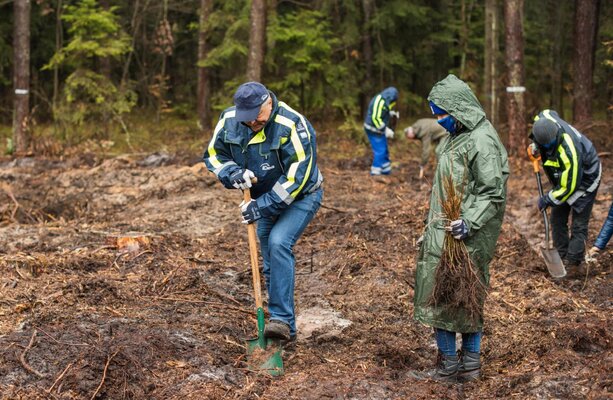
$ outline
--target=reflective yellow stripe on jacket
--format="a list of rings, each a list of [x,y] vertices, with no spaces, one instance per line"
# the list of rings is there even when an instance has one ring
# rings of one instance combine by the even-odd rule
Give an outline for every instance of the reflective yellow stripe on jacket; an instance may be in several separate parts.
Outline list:
[[[235,112],[233,109],[232,111],[226,112],[223,116],[218,122],[215,128],[213,136],[209,144],[208,149],[208,153],[209,157],[208,160],[215,170],[213,171],[217,177],[220,171],[227,166],[232,165],[236,165],[235,161],[230,161],[223,163],[218,159],[217,155],[217,151],[215,148],[215,144],[217,140],[217,136],[224,126],[227,118],[231,118],[235,116]]]
[[[296,129],[296,123],[290,119],[281,115],[277,114],[274,121],[290,128],[291,129],[290,140],[294,148],[296,154],[297,160],[291,164],[286,176],[288,181],[282,184],[283,188],[288,191],[296,184],[296,176],[299,169],[307,157],[307,153],[306,153]],[[313,159],[312,154],[312,150],[310,147],[310,133],[306,122],[303,116],[294,110],[289,106],[283,102],[279,102],[279,106],[284,108],[298,116],[307,134],[307,139],[309,144],[308,155],[308,163],[301,181],[296,189],[291,192],[291,197],[296,198],[308,180],[311,172]]]
[[[559,188],[551,192],[552,197],[559,202],[563,202],[567,200],[570,195],[574,192],[577,186],[578,164],[577,152],[571,137],[566,133],[562,133],[563,142],[569,150],[571,154],[567,154],[565,147],[562,143],[558,146],[558,151],[559,157],[564,166],[564,170],[563,170],[559,180]]]
[[[377,129],[381,129],[382,128],[384,124],[382,118],[383,108],[385,104],[385,101],[381,95],[379,93],[375,99],[373,106],[372,122]]]

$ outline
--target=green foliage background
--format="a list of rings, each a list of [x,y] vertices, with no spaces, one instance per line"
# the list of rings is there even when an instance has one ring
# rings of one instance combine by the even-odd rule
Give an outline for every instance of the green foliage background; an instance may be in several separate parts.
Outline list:
[[[83,124],[110,129],[137,131],[143,115],[157,116],[146,119],[161,127],[160,119],[179,120],[197,133],[196,97],[197,65],[209,68],[213,116],[230,104],[234,88],[245,80],[249,35],[250,2],[245,0],[214,0],[205,25],[209,51],[205,59],[197,60],[200,2],[196,0],[172,0],[146,1],[108,0],[105,10],[97,0],[62,0],[62,50],[55,47],[58,0],[32,0],[31,49],[33,121],[40,126],[56,121],[83,128]],[[314,122],[332,122],[349,130],[356,130],[368,99],[387,85],[395,85],[400,91],[399,107],[404,121],[429,113],[424,100],[433,84],[451,72],[467,80],[479,96],[483,92],[484,0],[374,0],[371,21],[364,20],[363,0],[321,0],[287,1],[268,1],[267,46],[262,81],[293,107],[303,112]],[[572,37],[574,2],[525,1],[524,20],[526,80],[529,113],[551,105],[553,43],[561,41],[564,106],[567,112],[571,106]],[[607,65],[613,57],[610,50],[613,37],[612,2],[601,2],[598,41],[596,52],[594,112],[596,118],[604,118],[613,97],[611,86],[613,68]],[[12,116],[12,2],[0,2],[0,124],[10,125]],[[171,28],[172,50],[168,55],[160,52],[157,30],[165,14]],[[504,29],[500,2],[500,25],[499,86],[504,88]],[[372,79],[367,80],[363,41],[371,38],[373,54]],[[563,6],[562,37],[556,37],[551,27],[553,11]],[[53,102],[53,68],[58,68],[60,91],[57,102]],[[109,58],[110,72],[103,74],[102,61]],[[466,20],[461,19],[462,4],[469,11]],[[105,137],[103,133],[88,136]],[[111,125],[99,125],[100,120]]]

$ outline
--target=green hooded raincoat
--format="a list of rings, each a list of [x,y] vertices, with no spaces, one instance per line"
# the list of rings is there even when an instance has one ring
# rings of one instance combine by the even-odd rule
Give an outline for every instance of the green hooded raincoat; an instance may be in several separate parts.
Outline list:
[[[414,307],[414,318],[424,324],[449,331],[466,333],[480,331],[483,325],[482,316],[476,324],[471,322],[461,310],[453,312],[428,305],[441,255],[445,233],[444,227],[447,223],[443,219],[440,200],[444,198],[443,180],[446,175],[452,174],[457,190],[463,193],[461,217],[469,227],[469,236],[464,240],[470,255],[476,267],[483,272],[486,283],[489,287],[489,263],[493,257],[497,240],[499,236],[506,204],[506,185],[509,173],[507,153],[491,123],[487,120],[483,109],[468,85],[452,74],[433,87],[428,99],[460,121],[466,127],[459,134],[449,135],[441,142],[439,160],[434,179],[426,228],[416,268]]]

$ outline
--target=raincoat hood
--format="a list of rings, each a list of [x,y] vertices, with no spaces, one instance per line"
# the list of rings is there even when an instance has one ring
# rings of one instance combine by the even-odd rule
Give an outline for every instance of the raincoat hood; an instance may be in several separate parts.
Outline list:
[[[506,185],[509,174],[507,154],[495,129],[487,119],[478,101],[468,86],[452,74],[432,88],[429,99],[461,122],[465,128],[460,135],[447,135],[437,151],[438,163],[433,179],[428,216],[416,268],[414,295],[414,318],[426,325],[454,332],[477,332],[483,328],[483,315],[476,320],[468,315],[464,309],[449,309],[443,304],[431,304],[430,296],[436,283],[435,279],[443,252],[447,225],[441,201],[446,198],[445,180],[452,177],[456,191],[462,195],[460,217],[469,228],[468,237],[464,239],[464,244],[484,284],[489,285],[489,264],[494,256],[497,240],[501,229],[506,203]]]
[[[398,99],[398,90],[394,87],[388,87],[381,92],[381,95],[386,101],[389,104],[395,103]]]
[[[472,131],[486,116],[484,110],[476,97],[468,85],[451,73],[444,79],[435,84],[430,93],[427,99],[441,108],[445,110],[451,115],[462,123],[462,125]]]

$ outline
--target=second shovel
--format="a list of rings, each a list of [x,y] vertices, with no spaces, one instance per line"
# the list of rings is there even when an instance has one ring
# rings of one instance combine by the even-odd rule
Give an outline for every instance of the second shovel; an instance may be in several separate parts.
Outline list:
[[[544,247],[541,247],[541,253],[543,257],[549,273],[554,278],[562,278],[566,276],[566,271],[559,254],[555,248],[551,247],[549,238],[550,234],[549,221],[546,209],[542,209],[542,213],[545,227],[545,242]],[[539,167],[540,154],[537,158],[533,156],[529,147],[528,149],[528,154],[533,166],[534,171],[536,176],[539,194],[542,198],[543,194],[542,184]]]

